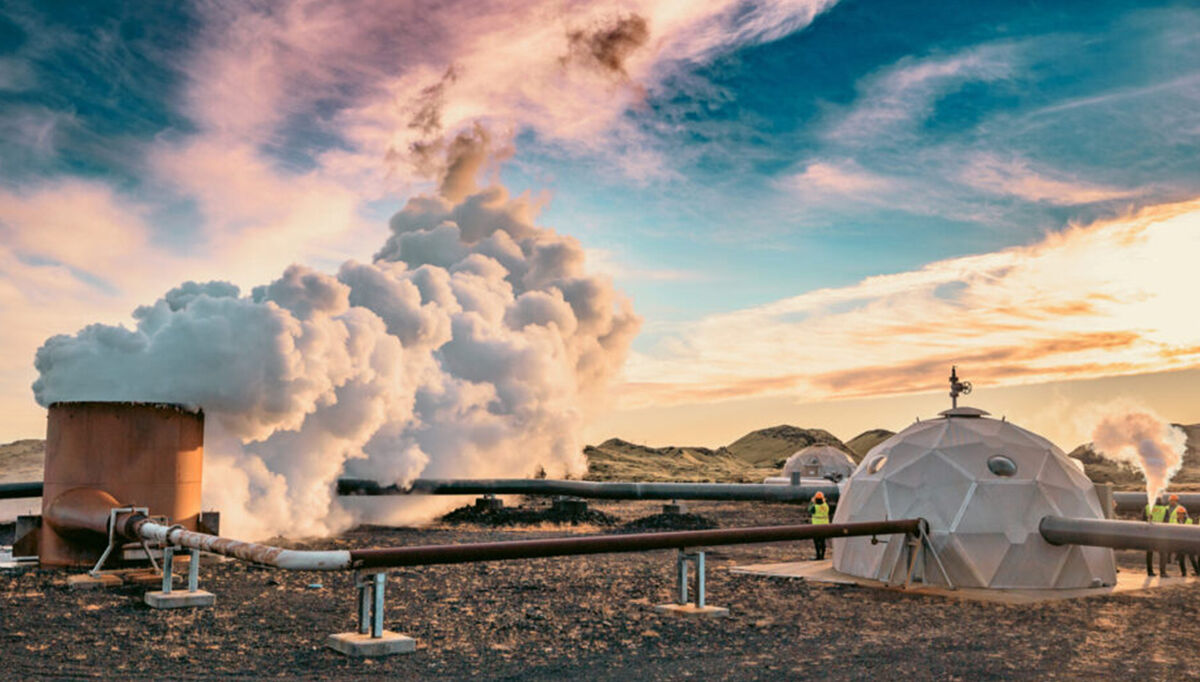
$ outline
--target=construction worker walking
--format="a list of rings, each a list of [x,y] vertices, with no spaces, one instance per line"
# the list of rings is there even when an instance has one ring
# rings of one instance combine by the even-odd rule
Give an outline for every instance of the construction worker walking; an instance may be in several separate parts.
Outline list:
[[[1162,523],[1167,521],[1169,508],[1163,501],[1161,496],[1152,504],[1146,504],[1144,511],[1144,520],[1151,523]],[[1146,551],[1146,565],[1147,575],[1151,577],[1155,576],[1153,568],[1153,551]],[[1166,553],[1160,552],[1159,561],[1160,574],[1166,578],[1166,570],[1167,560]]]
[[[826,502],[823,493],[818,491],[813,497],[808,509],[810,516],[810,523],[814,525],[820,525],[829,524],[831,516],[830,507]],[[826,542],[825,538],[813,538],[816,555],[816,560],[823,560],[825,556]]]
[[[1170,524],[1193,525],[1194,521],[1188,514],[1186,508],[1181,505],[1176,505],[1169,521]],[[1182,577],[1187,577],[1187,572],[1186,563],[1188,559],[1188,555],[1181,553],[1177,553],[1177,558]],[[1193,568],[1194,575],[1200,576],[1200,557],[1193,555],[1190,557]]]

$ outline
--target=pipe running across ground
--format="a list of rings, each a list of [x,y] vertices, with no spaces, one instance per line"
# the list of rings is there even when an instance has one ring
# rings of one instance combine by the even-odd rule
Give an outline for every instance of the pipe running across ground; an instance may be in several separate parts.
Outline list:
[[[1057,545],[1071,544],[1119,549],[1172,552],[1200,555],[1200,526],[1176,524],[1046,516],[1039,523],[1040,534],[1047,542]]]
[[[844,537],[919,533],[924,520],[914,519],[845,524],[791,525],[709,530],[553,538],[501,542],[397,547],[326,551],[292,550],[205,534],[156,523],[139,514],[131,514],[117,519],[117,532],[130,539],[141,538],[174,546],[228,556],[250,562],[291,570],[335,571],[538,558],[544,557],[626,552]]]
[[[832,482],[823,486],[798,486],[783,484],[643,482],[602,482],[546,479],[417,479],[407,488],[381,485],[373,480],[342,478],[337,481],[337,491],[340,496],[429,494],[438,495],[485,495],[489,494],[556,495],[597,499],[642,500],[697,500],[744,501],[807,502],[819,491],[830,501],[837,500],[840,488]]]

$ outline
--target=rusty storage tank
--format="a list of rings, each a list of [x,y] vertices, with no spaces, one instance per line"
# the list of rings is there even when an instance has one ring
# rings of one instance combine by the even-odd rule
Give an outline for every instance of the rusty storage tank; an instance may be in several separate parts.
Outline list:
[[[62,492],[82,486],[105,491],[126,505],[149,507],[149,514],[165,516],[169,522],[196,531],[201,505],[204,413],[180,405],[119,402],[59,402],[49,407],[44,477],[43,514]],[[43,523],[39,540],[39,557],[41,565],[60,566],[94,565],[104,548],[105,540],[95,538],[64,537]]]

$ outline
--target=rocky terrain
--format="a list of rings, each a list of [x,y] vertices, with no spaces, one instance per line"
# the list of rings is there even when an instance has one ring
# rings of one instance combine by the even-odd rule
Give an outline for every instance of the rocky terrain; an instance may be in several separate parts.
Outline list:
[[[670,551],[415,568],[393,571],[388,582],[386,627],[419,640],[414,655],[352,660],[323,647],[325,635],[354,628],[352,575],[263,570],[236,561],[204,565],[201,586],[218,595],[215,608],[157,612],[142,604],[143,586],[92,592],[68,590],[64,572],[34,569],[0,575],[0,648],[5,679],[315,679],[661,680],[682,678],[770,680],[961,679],[1194,679],[1200,676],[1200,661],[1187,643],[1200,638],[1200,586],[1189,585],[1147,593],[1022,605],[1004,605],[789,580],[732,575],[727,569],[739,564],[811,558],[810,543],[718,548],[709,553],[708,600],[730,609],[729,618],[690,620],[659,616],[652,606],[672,598],[674,555]],[[505,528],[439,524],[428,528],[361,528],[338,538],[291,545],[318,548],[472,542],[615,531],[609,527]],[[803,518],[797,507],[745,503],[695,503],[690,510],[724,527],[794,522]],[[624,524],[656,514],[656,504],[605,502],[593,506]],[[1124,551],[1119,560],[1124,570],[1138,570],[1142,555]]]

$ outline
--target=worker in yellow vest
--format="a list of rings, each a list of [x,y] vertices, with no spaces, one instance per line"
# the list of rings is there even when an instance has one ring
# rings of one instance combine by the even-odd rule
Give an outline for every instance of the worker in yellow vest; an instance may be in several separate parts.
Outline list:
[[[831,516],[830,507],[827,503],[822,492],[818,490],[813,497],[808,509],[810,516],[810,524],[817,525],[829,524]],[[826,540],[823,538],[813,538],[816,555],[816,560],[823,560],[825,555],[826,545]]]
[[[1177,505],[1169,520],[1169,524],[1193,525],[1194,521],[1188,514],[1186,508],[1181,505]],[[1181,576],[1186,577],[1187,573],[1186,562],[1189,556],[1178,552],[1177,557],[1181,572]],[[1193,573],[1200,577],[1200,557],[1193,555],[1190,557],[1193,568]]]
[[[1144,510],[1144,520],[1151,523],[1162,523],[1167,521],[1169,508],[1165,503],[1161,495],[1153,504],[1147,504]],[[1155,574],[1153,570],[1153,551],[1147,551],[1146,556],[1147,575],[1153,577]],[[1159,563],[1160,574],[1166,578],[1166,572],[1167,558],[1166,553],[1160,552]]]

